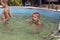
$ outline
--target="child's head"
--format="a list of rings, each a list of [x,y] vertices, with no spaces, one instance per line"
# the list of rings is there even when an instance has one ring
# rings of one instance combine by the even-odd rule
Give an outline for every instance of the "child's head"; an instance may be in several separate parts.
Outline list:
[[[36,21],[34,22],[39,21],[40,17],[40,14],[38,12],[34,12],[36,13],[33,13],[32,17],[32,21]]]
[[[7,4],[7,0],[1,0],[1,3],[4,8]]]

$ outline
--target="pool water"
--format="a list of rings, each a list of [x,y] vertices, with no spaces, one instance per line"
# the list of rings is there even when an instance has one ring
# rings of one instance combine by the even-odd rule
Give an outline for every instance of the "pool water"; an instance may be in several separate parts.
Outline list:
[[[53,11],[35,10],[35,9],[10,9],[11,13],[13,14],[13,18],[10,19],[7,25],[7,27],[2,24],[1,17],[0,17],[0,40],[50,40],[49,34],[50,35],[52,32],[57,29],[58,26],[58,23],[60,20],[59,17],[60,17],[60,15],[58,15],[59,13],[58,12],[53,12]],[[41,14],[41,18],[40,18],[41,23],[43,23],[44,25],[43,28],[41,30],[40,34],[35,34],[37,28],[35,27],[35,25],[30,25],[28,24],[28,21],[30,21],[31,20],[31,17],[34,12],[39,12]],[[9,30],[7,32],[6,29],[7,29],[7,27],[9,27]],[[1,14],[4,11],[1,9],[0,11],[1,11]],[[53,39],[53,40],[56,40],[56,39]],[[1,10],[2,10],[2,11]]]

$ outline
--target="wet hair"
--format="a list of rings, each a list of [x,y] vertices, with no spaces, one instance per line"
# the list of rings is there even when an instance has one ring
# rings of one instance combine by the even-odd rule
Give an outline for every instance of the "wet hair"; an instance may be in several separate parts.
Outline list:
[[[32,14],[35,15],[36,14],[39,20],[40,16],[40,14],[38,12],[36,12]]]

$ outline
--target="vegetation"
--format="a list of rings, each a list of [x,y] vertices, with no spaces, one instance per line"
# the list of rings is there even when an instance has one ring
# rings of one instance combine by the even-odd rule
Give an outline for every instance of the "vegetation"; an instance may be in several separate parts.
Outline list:
[[[22,6],[22,0],[9,0],[8,3],[9,6]]]

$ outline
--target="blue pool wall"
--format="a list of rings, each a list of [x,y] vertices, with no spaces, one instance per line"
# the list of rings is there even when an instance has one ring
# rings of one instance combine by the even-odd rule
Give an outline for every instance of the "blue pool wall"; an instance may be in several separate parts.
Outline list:
[[[34,13],[35,12],[39,12],[41,16],[42,15],[47,16],[47,17],[51,17],[57,19],[59,19],[60,21],[60,12],[49,11],[47,10],[42,10],[30,9],[25,9],[19,8],[21,9],[10,9],[10,12],[13,14],[24,14],[29,15]],[[0,16],[3,12],[3,9],[0,9]]]

